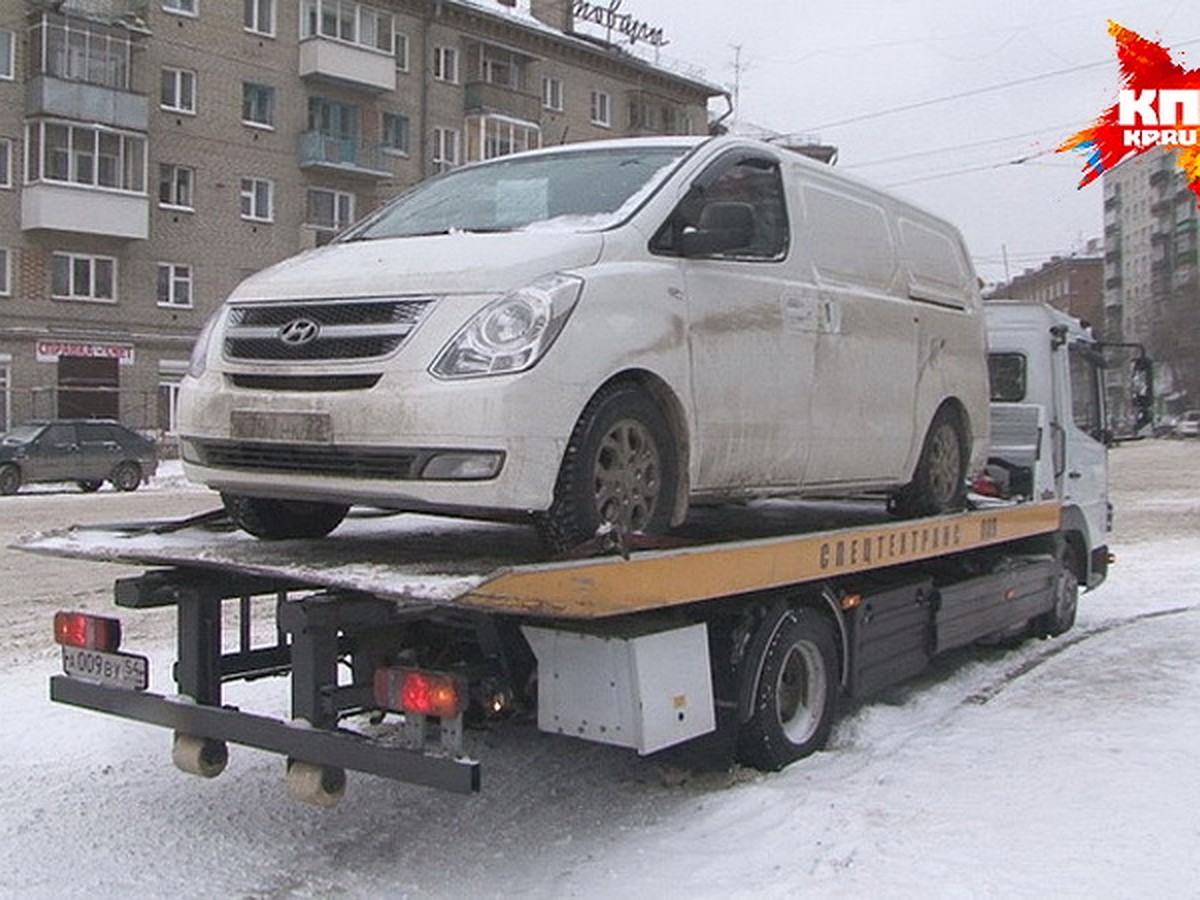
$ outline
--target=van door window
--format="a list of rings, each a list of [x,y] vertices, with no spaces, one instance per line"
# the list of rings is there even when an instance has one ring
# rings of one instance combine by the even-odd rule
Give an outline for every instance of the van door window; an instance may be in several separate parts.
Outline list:
[[[653,253],[757,261],[783,259],[788,249],[789,227],[779,162],[766,157],[735,153],[717,161],[701,174],[653,239],[650,248]]]
[[[1069,367],[1073,422],[1078,429],[1098,440],[1102,440],[1104,436],[1104,425],[1103,410],[1101,398],[1098,359],[1095,353],[1082,347],[1070,346]]]

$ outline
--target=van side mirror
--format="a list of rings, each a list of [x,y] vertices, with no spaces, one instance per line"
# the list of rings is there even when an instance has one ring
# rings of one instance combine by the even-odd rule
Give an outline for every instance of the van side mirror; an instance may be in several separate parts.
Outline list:
[[[724,201],[709,202],[703,209],[697,225],[685,227],[680,234],[680,251],[684,257],[699,257],[748,247],[752,243],[755,233],[754,210],[752,205],[744,202]]]

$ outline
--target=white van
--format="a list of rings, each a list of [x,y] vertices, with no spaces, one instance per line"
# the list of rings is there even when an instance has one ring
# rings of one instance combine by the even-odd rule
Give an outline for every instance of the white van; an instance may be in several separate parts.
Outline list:
[[[887,493],[900,515],[935,513],[962,502],[966,473],[984,462],[989,418],[984,322],[976,278],[956,229],[924,212],[786,149],[734,137],[616,140],[551,148],[464,167],[418,185],[325,247],[285,261],[246,279],[205,327],[181,390],[180,429],[186,474],[221,492],[235,522],[262,538],[323,535],[337,526],[351,504],[536,523],[548,547],[566,549],[608,525],[624,532],[658,532],[682,521],[690,503],[781,495]]]

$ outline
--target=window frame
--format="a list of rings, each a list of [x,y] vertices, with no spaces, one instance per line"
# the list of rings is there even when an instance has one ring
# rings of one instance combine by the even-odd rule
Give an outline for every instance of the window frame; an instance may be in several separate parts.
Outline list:
[[[160,109],[171,113],[196,116],[198,107],[198,83],[197,74],[194,70],[164,65],[161,70],[160,83]],[[168,75],[172,75],[172,91],[173,95],[171,99],[174,104],[181,104],[184,99],[181,95],[184,81],[189,79],[190,106],[168,104],[166,79]]]
[[[0,69],[0,81],[11,81],[15,80],[16,63],[15,59],[16,49],[16,41],[15,32],[6,28],[0,28],[0,46],[7,40],[7,52],[0,57],[0,61],[6,58],[7,66]]]
[[[410,72],[410,55],[409,38],[406,32],[398,31],[393,26],[393,54],[395,58],[397,71]]]
[[[14,141],[10,138],[0,138],[0,189],[13,189],[13,149]]]
[[[306,189],[305,201],[305,225],[317,231],[335,233],[341,232],[354,223],[356,214],[357,198],[354,193],[330,188],[318,187],[310,187]],[[314,194],[326,195],[330,198],[332,205],[333,219],[331,223],[316,221],[312,215],[312,199]],[[339,215],[340,209],[344,204],[348,207],[344,223]]]
[[[179,164],[159,162],[159,180],[158,205],[162,208],[192,212],[195,208],[194,204],[196,177],[196,168]],[[162,197],[162,188],[166,180],[167,170],[170,170],[171,197],[172,201],[178,201],[179,173],[187,173],[187,196],[188,204],[164,201]]]
[[[118,302],[119,271],[117,258],[102,255],[75,253],[68,251],[53,251],[51,257],[51,299],[59,301],[82,302],[113,304]],[[111,296],[104,296],[96,293],[97,279],[97,263],[108,263],[110,271]],[[56,293],[55,284],[57,277],[57,262],[61,259],[66,260],[69,293]],[[82,261],[87,261],[88,269],[89,293],[76,293],[78,271],[77,266]]]
[[[256,176],[241,176],[240,182],[241,218],[246,221],[258,223],[273,223],[275,214],[275,184],[273,180]],[[266,200],[267,209],[265,216],[258,208],[258,186],[265,186],[267,191]],[[250,212],[246,211],[246,200],[250,201]]]
[[[591,124],[599,127],[612,128],[612,96],[608,92],[594,89],[591,92],[590,119]]]
[[[382,149],[386,153],[408,157],[411,153],[411,140],[412,130],[410,117],[402,113],[393,111],[383,111],[381,115],[381,141]],[[389,142],[389,121],[403,122],[403,139],[400,146]]]
[[[432,159],[437,171],[441,172],[461,165],[462,149],[461,130],[437,126],[433,129],[434,145]],[[453,159],[447,159],[445,153],[447,137],[451,139],[451,145]]]
[[[276,90],[274,86],[257,82],[243,81],[243,93],[241,119],[242,124],[250,127],[275,131],[275,119],[277,106],[276,99]],[[258,93],[258,100],[265,98],[265,121],[248,117],[247,107],[252,98],[251,93],[257,89]]]
[[[553,76],[542,76],[542,108],[556,112],[564,112],[563,87],[562,80]]]
[[[170,14],[179,15],[194,18],[198,17],[199,13],[199,0],[162,0],[161,5],[162,10]]]
[[[460,81],[459,51],[457,47],[449,45],[435,45],[433,56],[433,79],[447,84],[459,85]],[[447,66],[447,60],[451,61],[451,65]],[[447,68],[453,69],[447,74]]]
[[[0,246],[0,297],[11,297],[13,292],[12,281],[12,253],[11,249],[5,246]]]
[[[148,164],[146,135],[100,126],[55,119],[40,119],[26,121],[25,146],[25,179],[28,184],[44,182],[80,186],[91,190],[110,191],[137,196],[147,196]],[[117,185],[102,183],[101,165],[108,156],[103,150],[111,148],[112,141],[116,143]],[[62,144],[47,141],[48,129],[61,129]],[[90,148],[83,148],[77,141],[78,136],[91,135]],[[61,176],[54,172],[61,164],[66,170]],[[63,157],[56,161],[55,155]]]
[[[194,268],[189,264],[159,261],[156,265],[156,305],[161,308],[182,309],[189,309],[194,307]],[[181,302],[177,297],[178,285],[186,285],[186,298]],[[166,275],[166,296],[162,293],[164,271]]]
[[[243,9],[243,30],[248,33],[272,38],[276,37],[277,18],[276,0],[244,0]],[[269,22],[266,28],[261,27],[264,11]]]

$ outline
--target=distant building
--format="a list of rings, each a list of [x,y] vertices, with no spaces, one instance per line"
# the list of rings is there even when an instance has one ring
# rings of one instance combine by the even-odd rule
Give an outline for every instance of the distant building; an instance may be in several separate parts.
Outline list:
[[[61,0],[0,0],[0,426],[57,415],[108,416],[145,429],[172,431],[176,391],[201,324],[240,280],[263,267],[319,244],[396,193],[430,175],[465,162],[566,142],[635,135],[707,133],[707,101],[724,91],[694,75],[674,72],[630,53],[629,35],[607,21],[606,7],[551,0]],[[642,47],[654,43],[655,29],[649,23],[636,29]]]
[[[985,299],[1006,298],[1043,302],[1101,329],[1104,322],[1103,262],[1100,240],[1090,241],[1083,255],[1055,256],[1036,269],[1028,269],[1008,282],[994,288],[988,292]]]
[[[1197,261],[1200,207],[1172,153],[1154,150],[1125,161],[1103,176],[1105,229],[1105,299],[1107,331],[1110,338],[1144,343],[1156,366],[1156,390],[1164,413],[1175,413],[1200,406],[1200,268]]]

